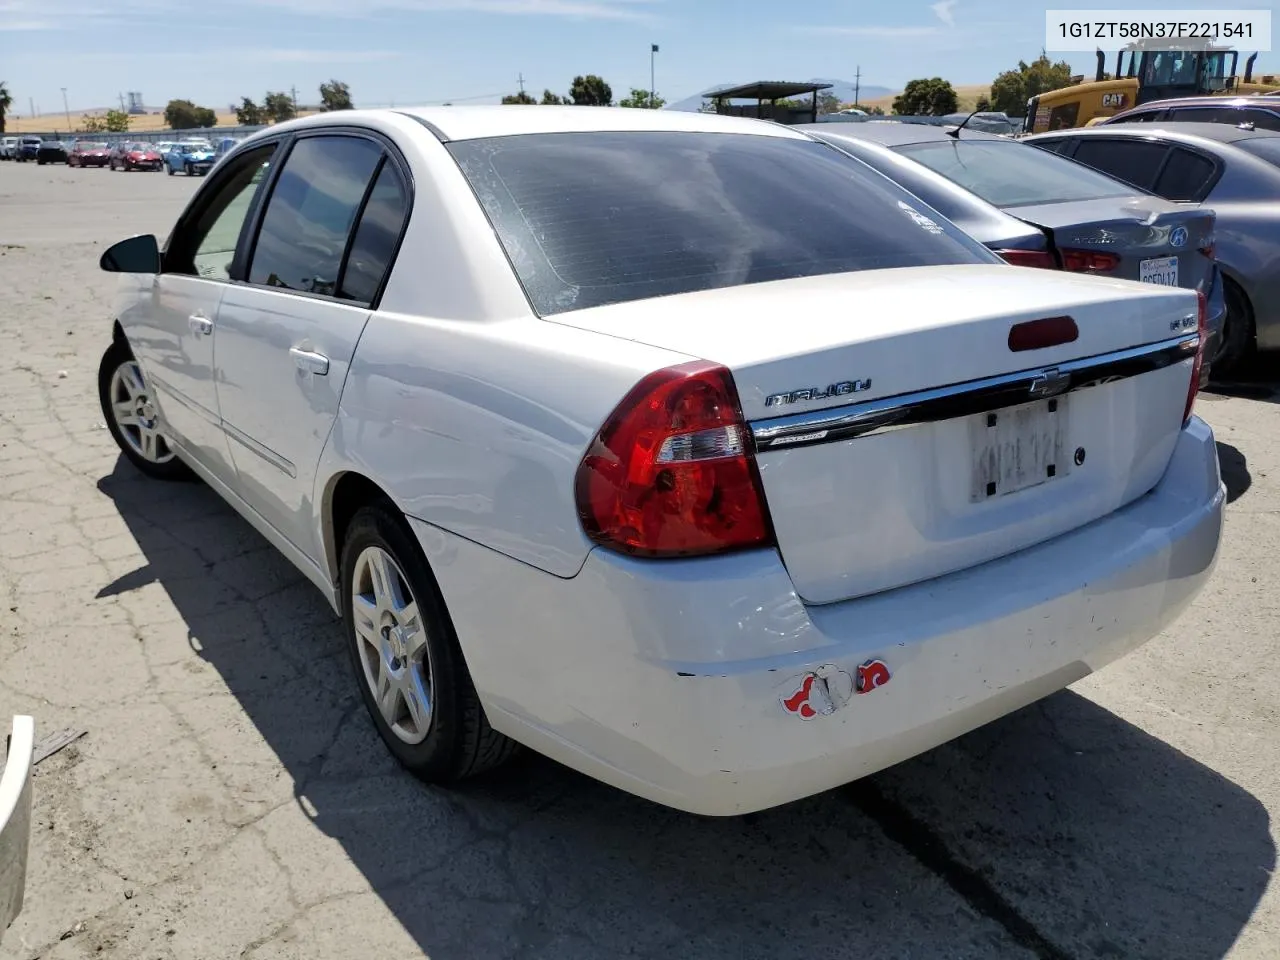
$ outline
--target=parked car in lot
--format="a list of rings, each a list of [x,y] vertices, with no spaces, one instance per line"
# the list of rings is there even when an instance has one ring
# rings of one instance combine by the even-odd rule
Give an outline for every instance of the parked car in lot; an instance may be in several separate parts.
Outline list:
[[[175,145],[165,156],[165,160],[169,176],[181,172],[189,176],[197,175],[202,176],[208,173],[214,162],[214,148],[206,141],[187,141]]]
[[[1225,275],[1226,316],[1221,353],[1213,363],[1226,372],[1257,349],[1280,350],[1280,178],[1280,131],[1242,128],[1218,123],[1163,123],[1106,125],[1032,136],[1024,142],[1067,157],[1171,201],[1209,205],[1217,214],[1216,257]]]
[[[111,150],[108,143],[97,141],[77,141],[67,157],[67,163],[72,166],[79,167],[105,167],[109,165],[111,158]]]
[[[1209,301],[1209,339],[1206,356],[1212,361],[1219,350],[1226,311],[1224,286],[1212,255],[1215,216],[1212,209],[1171,203],[1069,161],[1046,157],[1023,143],[1003,137],[965,130],[956,137],[935,126],[884,124],[802,125],[798,128],[873,166],[983,242],[1011,264],[1092,274],[1189,288],[1206,293]]]
[[[0,138],[0,160],[14,160],[19,142],[19,138],[14,136]]]
[[[20,138],[15,158],[20,162],[24,162],[36,160],[42,143],[42,137],[30,135],[25,135]]]
[[[404,766],[428,781],[447,783],[502,762],[519,742],[655,802],[705,814],[735,814],[777,805],[868,775],[1047,695],[1133,649],[1167,625],[1201,589],[1216,562],[1224,498],[1212,430],[1192,414],[1204,344],[1205,297],[1191,289],[1011,266],[886,177],[789,127],[741,118],[664,111],[496,106],[328,113],[272,126],[248,139],[199,186],[166,242],[132,236],[102,254],[126,294],[98,372],[102,412],[126,459],[153,479],[200,476],[305,573],[341,615],[355,681],[383,741]]]
[[[36,160],[38,165],[44,165],[48,163],[65,164],[68,156],[68,146],[59,140],[45,140],[40,143],[36,153]]]
[[[1234,125],[1251,124],[1257,129],[1280,131],[1280,96],[1244,96],[1238,97],[1201,96],[1170,99],[1150,102],[1099,121],[1097,125],[1109,126],[1132,123],[1158,123],[1177,122],[1218,123]]]
[[[213,166],[218,165],[241,141],[237,138],[225,137],[218,140],[214,148],[214,157]]]
[[[161,169],[163,158],[149,143],[138,141],[116,143],[111,152],[108,164],[111,170],[132,171],[136,170],[157,171]]]

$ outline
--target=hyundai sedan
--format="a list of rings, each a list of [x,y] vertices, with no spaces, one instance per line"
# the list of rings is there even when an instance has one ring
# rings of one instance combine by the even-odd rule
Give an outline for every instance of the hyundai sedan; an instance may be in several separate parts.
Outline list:
[[[340,615],[355,682],[382,740],[405,767],[429,782],[448,783],[497,765],[521,743],[622,789],[683,810],[722,816],[767,808],[845,783],[921,752],[1058,690],[1140,645],[1171,622],[1205,584],[1217,557],[1224,498],[1212,432],[1192,411],[1203,356],[1204,296],[1179,287],[1012,267],[873,169],[791,128],[749,119],[662,111],[493,107],[327,113],[274,126],[249,138],[202,182],[161,250],[152,235],[125,239],[103,253],[102,268],[122,275],[123,301],[98,373],[102,411],[126,459],[157,481],[199,476],[304,573]]]

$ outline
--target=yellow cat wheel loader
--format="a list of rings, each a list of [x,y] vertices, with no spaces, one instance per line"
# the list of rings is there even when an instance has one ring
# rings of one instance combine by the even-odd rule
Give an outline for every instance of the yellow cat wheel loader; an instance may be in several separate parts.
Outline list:
[[[1035,133],[1086,126],[1143,103],[1175,97],[1213,95],[1235,96],[1280,94],[1280,77],[1266,75],[1255,81],[1251,74],[1257,52],[1247,58],[1243,78],[1237,76],[1238,51],[1228,47],[1213,47],[1197,50],[1168,49],[1168,42],[1137,41],[1118,52],[1112,79],[1107,79],[1105,53],[1097,50],[1096,79],[1038,95],[1028,101],[1024,132]]]

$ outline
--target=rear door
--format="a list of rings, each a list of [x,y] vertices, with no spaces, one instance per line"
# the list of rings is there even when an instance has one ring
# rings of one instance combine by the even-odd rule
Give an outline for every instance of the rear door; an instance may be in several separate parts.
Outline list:
[[[1146,191],[1153,190],[1156,176],[1169,150],[1168,146],[1159,142],[1140,139],[1101,137],[1082,137],[1072,159]]]
[[[271,185],[243,278],[223,299],[218,314],[217,390],[224,427],[230,440],[239,493],[257,512],[306,555],[318,558],[313,529],[312,480],[336,413],[351,359],[379,293],[410,205],[407,173],[389,145],[370,133],[321,131],[297,138]]]

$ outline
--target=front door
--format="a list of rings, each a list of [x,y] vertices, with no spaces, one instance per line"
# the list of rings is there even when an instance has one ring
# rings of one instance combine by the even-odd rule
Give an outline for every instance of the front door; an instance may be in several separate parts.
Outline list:
[[[337,411],[348,368],[378,292],[408,207],[402,178],[379,140],[357,134],[301,135],[285,158],[267,201],[247,268],[247,283],[230,287],[219,308],[217,340],[217,384],[219,405],[237,474],[237,490],[243,499],[307,556],[318,559],[313,491],[315,473]]]
[[[235,166],[228,166],[201,194],[174,231],[162,260],[162,272],[153,279],[150,299],[122,320],[132,349],[154,391],[164,431],[175,443],[220,479],[231,480],[233,471],[219,413],[214,369],[215,321],[223,298],[230,286],[231,263],[243,228],[275,145],[270,143],[245,155]]]

